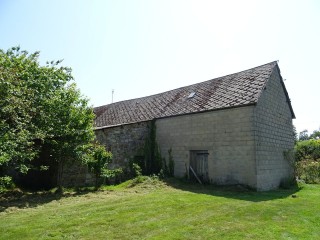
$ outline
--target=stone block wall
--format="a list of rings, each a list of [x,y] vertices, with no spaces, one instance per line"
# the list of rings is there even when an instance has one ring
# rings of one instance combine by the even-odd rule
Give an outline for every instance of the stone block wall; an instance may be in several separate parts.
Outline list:
[[[294,146],[294,140],[292,120],[292,116],[283,87],[282,87],[280,74],[276,68],[275,68],[268,82],[259,99],[254,111],[254,116],[256,139],[257,180],[257,190],[267,190],[277,188],[282,180],[292,176],[293,170],[287,159],[284,156],[284,152],[292,150]]]
[[[141,123],[136,123],[107,128],[101,129],[95,131],[98,142],[105,146],[107,150],[112,152],[113,156],[112,163],[110,164],[110,168],[125,167],[131,158],[138,155],[142,151],[145,141],[148,136],[149,132],[150,122],[139,122]]]
[[[211,183],[223,185],[230,184],[243,184],[261,190],[267,190],[277,188],[282,180],[292,176],[292,167],[284,156],[285,152],[293,149],[294,143],[292,120],[292,116],[282,84],[280,74],[276,67],[256,105],[199,113],[156,119],[156,139],[162,155],[168,160],[168,150],[172,148],[172,155],[175,165],[175,176],[182,177],[189,174],[189,166],[192,151],[204,151],[208,153],[208,177]],[[96,139],[114,154],[113,161],[111,167],[125,167],[132,158],[143,154],[143,147],[146,139],[149,135],[151,122],[143,122],[112,127],[96,130]]]
[[[110,165],[111,168],[126,167],[129,160],[140,153],[143,148],[145,142],[145,138],[148,137],[149,132],[150,122],[140,122],[142,123],[137,123],[101,129],[95,131],[96,137],[99,143],[105,146],[107,150],[113,152],[113,157],[112,162]],[[63,185],[67,187],[82,186],[91,185],[91,186],[95,184],[95,176],[89,172],[87,166],[83,165],[79,163],[73,163],[65,166],[63,171],[62,180]]]
[[[208,151],[208,171],[210,182],[216,184],[243,184],[256,188],[256,182],[255,151],[253,124],[254,114],[254,106],[243,107],[180,116],[160,119],[156,119],[157,139],[163,157],[168,158],[168,150],[172,148],[172,154],[175,164],[175,176],[180,177],[187,175],[190,161],[190,151],[199,150],[204,150]]]
[[[88,167],[85,165],[80,164],[82,163],[70,163],[65,166],[63,172],[62,178],[62,182],[63,186],[67,187],[88,186],[93,186],[95,183],[95,176],[91,173],[88,171]]]

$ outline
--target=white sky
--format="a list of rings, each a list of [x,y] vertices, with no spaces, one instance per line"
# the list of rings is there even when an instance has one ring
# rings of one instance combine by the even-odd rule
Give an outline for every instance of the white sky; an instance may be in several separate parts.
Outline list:
[[[279,64],[297,119],[293,121],[299,131],[306,129],[312,131],[320,128],[319,93],[320,87],[318,70],[320,66],[319,62],[320,50],[320,1],[270,1],[250,1],[160,0],[130,0],[100,1],[62,0],[56,1],[36,0],[0,0],[0,49],[6,49],[18,45],[30,52],[41,50],[41,61],[64,59],[63,65],[72,67],[76,83],[84,95],[90,98],[92,105],[97,106],[110,103],[112,89],[114,89],[114,100],[117,101],[150,95],[240,71],[279,59]]]

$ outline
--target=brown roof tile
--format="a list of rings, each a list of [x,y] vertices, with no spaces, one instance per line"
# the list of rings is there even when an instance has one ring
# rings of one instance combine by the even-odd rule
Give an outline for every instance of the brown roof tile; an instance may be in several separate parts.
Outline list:
[[[153,119],[192,113],[235,107],[252,104],[256,103],[264,86],[275,67],[278,66],[276,61],[237,73],[180,88],[150,96],[134,99],[118,102],[94,108],[96,116],[95,123],[96,128],[112,126],[151,120]],[[193,92],[195,93],[193,97],[187,98]]]

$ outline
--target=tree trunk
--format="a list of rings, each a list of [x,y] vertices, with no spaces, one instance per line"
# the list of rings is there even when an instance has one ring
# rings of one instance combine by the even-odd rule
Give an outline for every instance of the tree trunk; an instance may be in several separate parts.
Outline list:
[[[99,178],[99,174],[95,174],[95,189],[98,190],[99,186],[99,180],[98,182]]]
[[[58,164],[58,168],[57,181],[57,188],[58,186],[57,192],[61,193],[63,192],[62,185],[62,181],[64,166],[63,162],[60,160]]]

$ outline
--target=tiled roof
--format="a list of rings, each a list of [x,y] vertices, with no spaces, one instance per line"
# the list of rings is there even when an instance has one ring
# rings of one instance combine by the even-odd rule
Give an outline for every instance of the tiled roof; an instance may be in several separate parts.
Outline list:
[[[203,82],[165,92],[145,97],[118,102],[94,108],[96,116],[95,123],[96,128],[105,127],[145,121],[160,118],[206,111],[228,108],[236,107],[253,104],[257,102],[261,92],[275,67],[278,67],[277,62],[272,62],[267,64],[237,73],[217,78]]]

